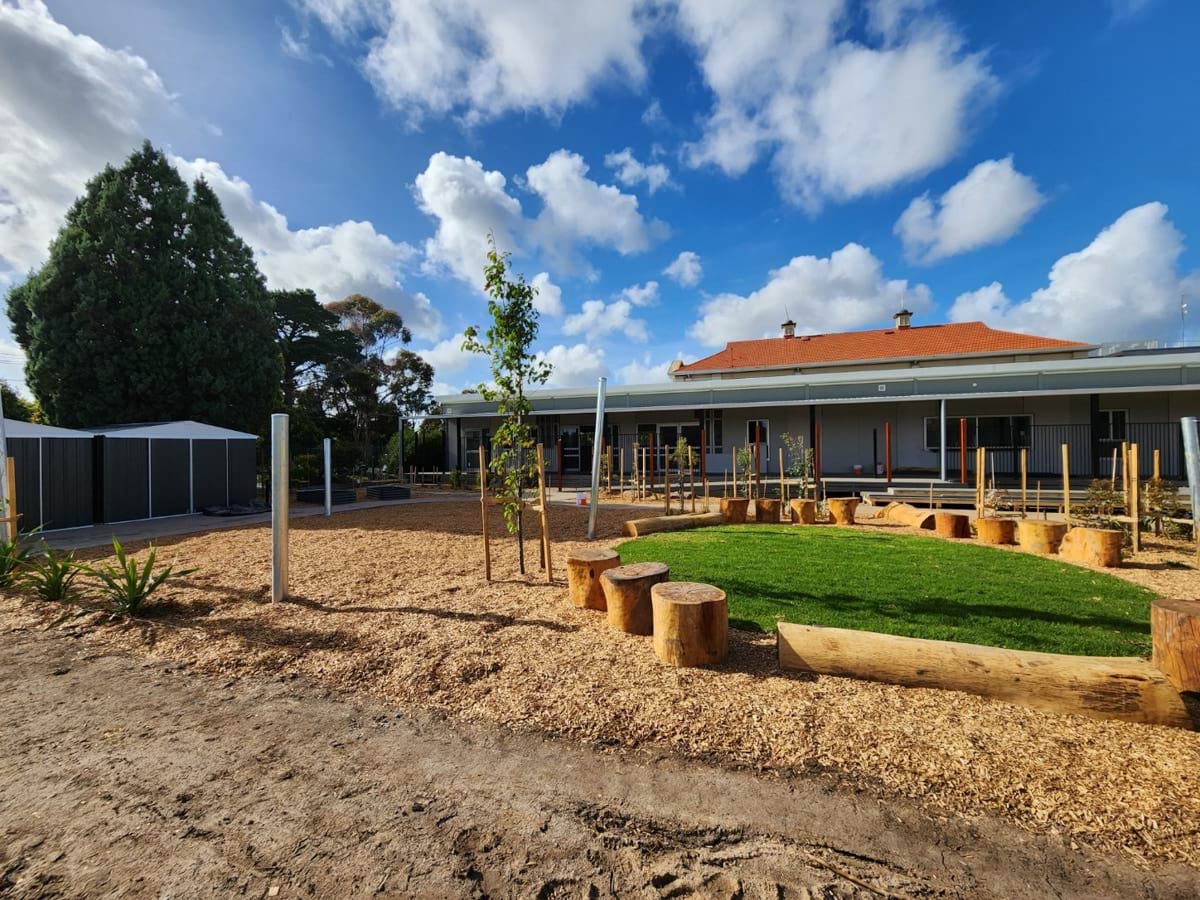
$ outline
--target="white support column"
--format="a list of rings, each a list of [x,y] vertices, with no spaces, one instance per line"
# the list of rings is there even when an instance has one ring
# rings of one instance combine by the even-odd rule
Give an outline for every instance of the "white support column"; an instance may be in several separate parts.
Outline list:
[[[1196,417],[1182,417],[1181,422],[1185,461],[1192,507],[1193,530],[1197,548],[1197,557],[1200,562],[1200,426]]]
[[[325,513],[327,517],[332,515],[332,479],[331,456],[331,438],[325,438],[323,442],[324,468],[324,491]]]
[[[598,389],[595,428],[593,443],[592,478],[588,524],[588,540],[593,540],[595,535],[596,512],[598,503],[601,460],[603,443],[606,393],[606,378],[602,376],[598,380]]]
[[[288,580],[288,528],[289,494],[289,418],[287,414],[273,414],[271,418],[272,448],[271,518],[272,526],[272,576],[271,595],[273,603],[281,601],[287,596]]]
[[[947,478],[947,450],[946,446],[947,434],[947,400],[944,398],[939,401],[939,430],[940,438],[939,443],[940,477],[941,481],[945,482]]]

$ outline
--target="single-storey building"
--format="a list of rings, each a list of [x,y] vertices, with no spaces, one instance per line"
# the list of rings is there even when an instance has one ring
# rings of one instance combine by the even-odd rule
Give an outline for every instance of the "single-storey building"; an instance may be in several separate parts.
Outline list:
[[[902,310],[891,328],[828,334],[797,335],[794,322],[784,322],[780,337],[732,342],[718,352],[688,364],[673,362],[667,383],[608,387],[603,442],[625,450],[626,469],[631,468],[634,445],[654,446],[659,468],[680,435],[704,452],[703,465],[711,477],[730,469],[735,448],[758,444],[762,472],[777,472],[781,435],[787,433],[815,449],[821,476],[872,475],[885,467],[889,440],[892,475],[956,481],[965,442],[968,468],[974,467],[975,447],[985,446],[999,476],[1017,473],[1020,449],[1027,450],[1031,475],[1062,474],[1062,444],[1068,443],[1072,476],[1110,475],[1113,448],[1126,440],[1140,444],[1143,475],[1149,475],[1156,448],[1164,478],[1184,478],[1181,416],[1200,416],[1200,347],[1111,351],[1083,343],[992,329],[982,322],[912,325],[912,314]],[[551,469],[561,465],[566,475],[588,473],[595,434],[595,387],[536,390],[529,395],[540,442],[546,445]],[[494,405],[470,393],[438,397],[446,427],[445,467],[472,470],[499,422]]]

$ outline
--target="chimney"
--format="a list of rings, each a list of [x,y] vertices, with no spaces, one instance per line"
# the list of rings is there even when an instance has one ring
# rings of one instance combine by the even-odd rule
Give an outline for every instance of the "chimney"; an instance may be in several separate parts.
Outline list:
[[[784,339],[790,339],[795,337],[795,333],[796,323],[790,319],[781,324]]]
[[[911,327],[911,320],[913,313],[907,309],[903,308],[893,316],[897,329],[906,329]]]

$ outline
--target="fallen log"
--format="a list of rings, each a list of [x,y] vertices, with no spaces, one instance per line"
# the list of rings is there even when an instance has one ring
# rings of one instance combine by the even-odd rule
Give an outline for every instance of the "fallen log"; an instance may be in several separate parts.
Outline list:
[[[1079,714],[1097,718],[1194,729],[1196,724],[1180,694],[1165,675],[1147,661],[1130,657],[1087,657],[1014,650],[962,643],[911,638],[855,630],[780,623],[777,641],[780,668],[917,687],[956,690],[1054,712]]]
[[[1150,613],[1152,640],[1152,662],[1177,689],[1195,694],[1200,693],[1200,600],[1160,599],[1152,603]]]
[[[627,536],[638,537],[650,534],[684,530],[721,525],[724,521],[721,513],[699,513],[670,516],[658,516],[625,521],[624,531]]]
[[[933,530],[935,526],[935,511],[928,509],[921,509],[908,504],[896,503],[884,508],[883,516],[890,521],[894,521],[907,526],[924,530]]]

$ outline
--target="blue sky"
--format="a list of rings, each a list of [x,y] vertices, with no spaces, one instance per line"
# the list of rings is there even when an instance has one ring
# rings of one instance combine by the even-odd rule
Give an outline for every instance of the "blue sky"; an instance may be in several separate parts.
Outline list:
[[[171,153],[186,176],[208,176],[274,287],[312,286],[326,301],[359,289],[404,312],[446,389],[478,382],[483,367],[457,353],[458,333],[487,312],[478,288],[483,236],[493,227],[518,268],[543,288],[542,342],[561,383],[659,380],[671,358],[703,356],[727,340],[775,334],[785,310],[808,332],[883,326],[901,303],[916,309],[917,323],[979,318],[1001,327],[1090,340],[1180,339],[1180,302],[1200,296],[1200,193],[1197,189],[1200,6],[1180,0],[1081,0],[1011,5],[903,0],[733,3],[701,0],[591,4],[344,0],[179,3],[168,0],[0,0],[0,247],[0,285],[16,283],[44,258],[47,239],[86,177],[148,136]],[[0,377],[19,379],[19,357],[10,343],[0,348]],[[1200,314],[1193,312],[1188,337],[1200,337]]]

